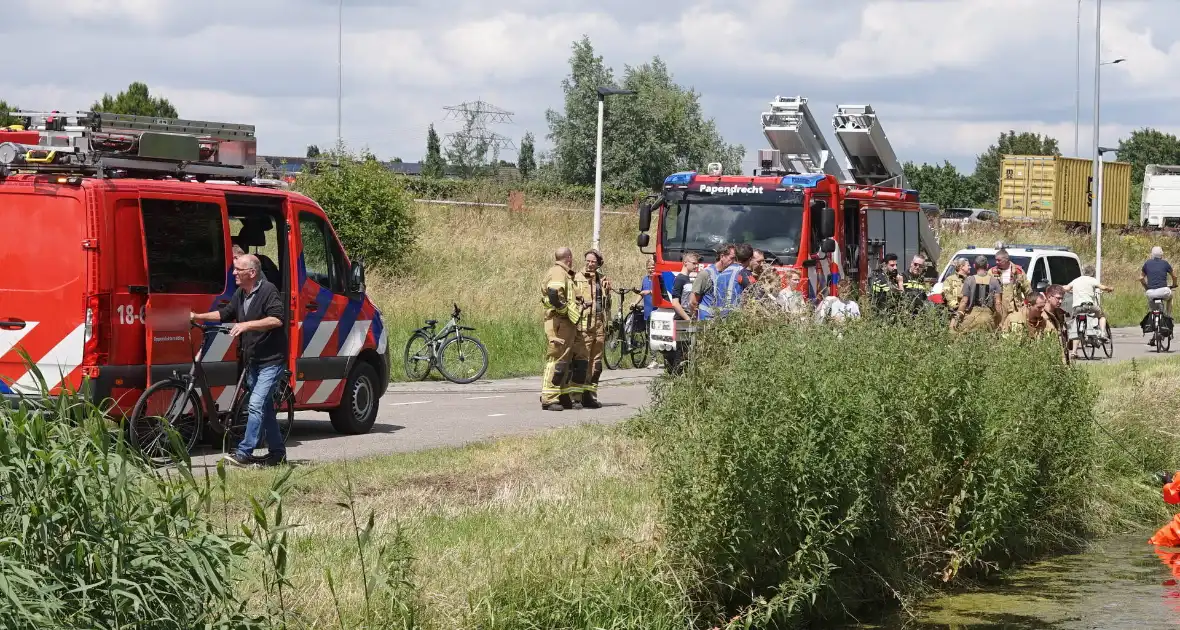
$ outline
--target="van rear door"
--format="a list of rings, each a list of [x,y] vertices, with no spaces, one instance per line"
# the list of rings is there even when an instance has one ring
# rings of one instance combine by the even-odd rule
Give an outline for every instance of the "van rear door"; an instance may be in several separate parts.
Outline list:
[[[52,184],[40,189],[13,182],[0,191],[0,263],[0,394],[26,393],[35,394],[41,390],[38,380],[19,354],[24,349],[53,394],[64,381],[75,389],[79,386],[86,331],[85,275],[86,261],[83,243],[86,228],[85,211],[81,198],[70,194],[55,194]]]
[[[173,370],[187,371],[202,341],[202,335],[190,327],[189,313],[213,310],[226,303],[235,288],[229,279],[230,253],[227,216],[223,198],[203,195],[178,195],[172,192],[156,195],[144,191],[140,196],[144,256],[148,289],[145,310],[147,384],[168,377]],[[236,353],[230,352],[230,339],[225,334],[211,338],[207,357],[202,362],[211,388],[234,384],[236,380]]]

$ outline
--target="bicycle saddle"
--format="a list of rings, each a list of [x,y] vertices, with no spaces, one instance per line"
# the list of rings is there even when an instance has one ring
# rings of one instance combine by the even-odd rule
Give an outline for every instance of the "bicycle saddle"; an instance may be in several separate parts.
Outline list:
[[[439,322],[438,321],[433,319],[429,319],[425,321],[426,325],[431,326],[435,325]]]

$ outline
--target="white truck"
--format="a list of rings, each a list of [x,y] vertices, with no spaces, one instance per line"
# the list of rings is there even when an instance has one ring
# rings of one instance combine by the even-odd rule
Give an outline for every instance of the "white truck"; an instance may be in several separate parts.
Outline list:
[[[1142,188],[1141,211],[1140,216],[1144,226],[1159,228],[1180,228],[1180,165],[1161,165],[1151,164],[1146,166]]]

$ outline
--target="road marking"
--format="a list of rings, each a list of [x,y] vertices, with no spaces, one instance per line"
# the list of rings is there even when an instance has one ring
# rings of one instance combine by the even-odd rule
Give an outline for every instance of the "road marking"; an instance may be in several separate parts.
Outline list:
[[[392,406],[410,405],[419,404],[425,404],[433,401],[410,401],[408,402],[391,403]]]
[[[503,413],[498,413],[496,414],[489,414],[488,417],[497,417],[507,415]]]
[[[480,396],[470,397],[466,400],[473,400],[488,399],[501,398],[505,397],[502,395],[495,395],[491,396]]]

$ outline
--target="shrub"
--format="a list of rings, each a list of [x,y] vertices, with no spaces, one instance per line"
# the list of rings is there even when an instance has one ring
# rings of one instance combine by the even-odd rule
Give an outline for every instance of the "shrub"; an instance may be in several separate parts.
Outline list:
[[[249,545],[221,536],[206,518],[212,492],[183,469],[171,480],[152,472],[149,465],[125,444],[118,430],[111,431],[97,410],[68,394],[51,400],[47,409],[0,407],[0,626],[7,628],[86,628],[142,627],[186,629],[200,627],[246,628],[263,625],[262,620],[247,617],[231,576],[231,564],[246,555]]]
[[[375,160],[358,160],[345,152],[341,152],[342,159],[334,166],[320,166],[315,173],[303,173],[297,178],[294,189],[313,199],[325,210],[337,234],[350,257],[363,256],[367,262],[394,269],[401,269],[412,255],[417,236],[415,222],[411,210],[412,196],[406,191],[401,179]]]
[[[520,191],[524,193],[527,202],[593,204],[595,189],[591,186],[580,186],[552,183],[538,180],[520,181],[503,181],[485,178],[461,180],[424,177],[397,176],[414,199],[480,201],[506,204],[510,191]],[[647,191],[622,190],[603,186],[602,201],[604,207],[632,206],[646,195]]]
[[[700,597],[717,608],[711,614],[741,615],[736,624],[791,625],[842,616],[863,606],[915,595],[927,584],[1033,555],[1077,540],[1087,532],[1076,511],[1086,502],[1095,448],[1093,405],[1097,394],[1080,371],[1062,366],[1056,341],[998,340],[991,335],[953,336],[943,323],[923,318],[890,327],[868,320],[849,324],[840,334],[824,327],[764,319],[754,313],[743,313],[708,327],[697,341],[693,363],[685,375],[656,382],[652,408],[634,425],[648,436],[659,481],[663,522],[672,551],[692,563],[712,587]]]

